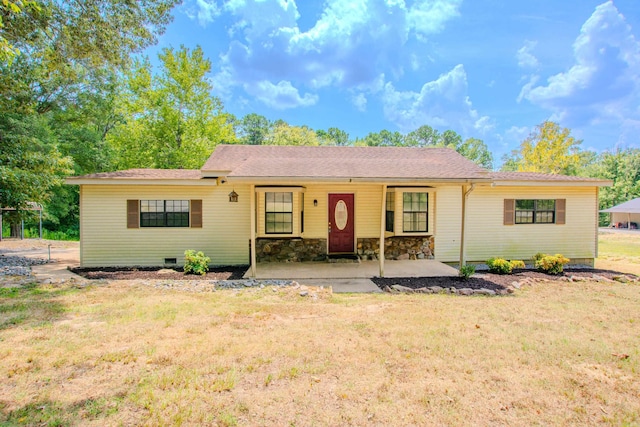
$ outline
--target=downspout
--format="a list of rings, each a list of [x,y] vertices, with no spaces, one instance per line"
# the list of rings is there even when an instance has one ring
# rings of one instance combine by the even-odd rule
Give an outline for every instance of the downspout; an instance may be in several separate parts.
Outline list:
[[[460,268],[465,265],[465,235],[466,213],[466,202],[470,193],[474,190],[476,184],[472,183],[468,190],[466,186],[462,186],[462,210],[461,227],[460,250],[460,262],[459,264]]]

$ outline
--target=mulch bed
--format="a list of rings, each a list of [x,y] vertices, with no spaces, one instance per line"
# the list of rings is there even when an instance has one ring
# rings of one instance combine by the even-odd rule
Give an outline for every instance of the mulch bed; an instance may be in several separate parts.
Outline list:
[[[130,267],[132,268],[120,267],[86,268],[78,268],[72,269],[73,272],[88,279],[132,280],[136,279],[153,280],[235,280],[242,279],[249,266],[229,266],[227,267],[218,267],[210,269],[205,275],[185,274],[181,268],[168,269],[156,267]]]
[[[594,274],[609,279],[622,274],[619,272],[608,270],[579,268],[581,269],[565,269],[564,273],[559,275],[548,275],[537,271],[529,270],[516,270],[513,274],[505,275],[495,274],[483,271],[477,272],[475,276],[465,280],[459,277],[429,277],[407,278],[380,278],[378,277],[371,279],[379,288],[384,290],[386,286],[399,285],[415,289],[424,287],[437,286],[444,288],[452,288],[460,289],[464,288],[479,289],[483,288],[495,291],[506,289],[512,282],[521,280],[525,278],[556,280],[563,277],[579,277],[587,279],[592,279]]]

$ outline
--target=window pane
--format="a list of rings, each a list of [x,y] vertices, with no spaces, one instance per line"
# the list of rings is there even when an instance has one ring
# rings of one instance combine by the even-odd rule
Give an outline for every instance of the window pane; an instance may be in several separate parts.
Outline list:
[[[534,200],[516,200],[516,210],[521,210],[519,209],[528,210],[533,210],[534,208]]]
[[[555,210],[555,200],[537,200],[536,205],[536,209],[539,210]]]

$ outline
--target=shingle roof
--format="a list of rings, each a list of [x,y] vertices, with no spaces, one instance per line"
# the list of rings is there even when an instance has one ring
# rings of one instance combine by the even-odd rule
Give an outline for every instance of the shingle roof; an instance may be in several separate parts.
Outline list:
[[[444,148],[372,147],[328,147],[282,146],[219,145],[202,168],[203,173],[225,175],[231,177],[284,177],[329,178],[450,179],[471,179],[488,178],[488,171],[462,156],[452,149]]]
[[[631,200],[612,207],[608,209],[599,211],[601,212],[618,213],[640,213],[640,198],[636,198]]]
[[[601,179],[585,177],[538,173],[532,172],[491,172],[488,176],[495,181],[522,181],[555,182],[604,182]]]
[[[81,176],[73,177],[75,179],[133,179],[146,180],[177,179],[181,180],[188,179],[201,179],[202,177],[200,170],[176,169],[130,169],[128,170],[124,170],[112,172],[108,172],[89,174]]]

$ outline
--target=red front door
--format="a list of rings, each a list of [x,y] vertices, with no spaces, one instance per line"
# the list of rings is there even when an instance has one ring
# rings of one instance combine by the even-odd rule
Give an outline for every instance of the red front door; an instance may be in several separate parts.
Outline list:
[[[354,194],[329,194],[329,251],[331,253],[354,253]]]

